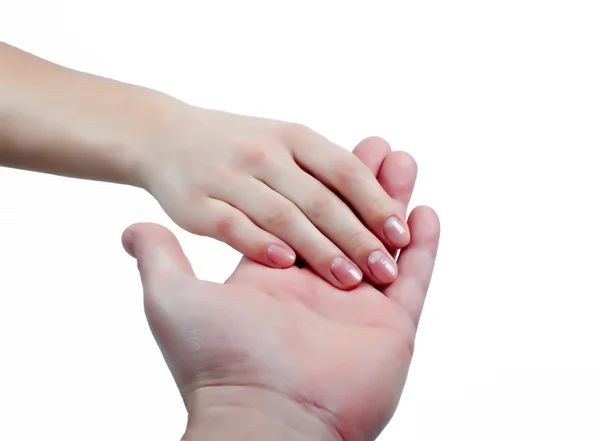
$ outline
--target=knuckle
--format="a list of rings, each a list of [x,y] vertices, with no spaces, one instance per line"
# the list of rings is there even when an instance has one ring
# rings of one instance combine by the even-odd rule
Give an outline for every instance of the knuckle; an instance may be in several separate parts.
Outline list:
[[[361,256],[369,254],[374,249],[378,248],[377,242],[374,242],[374,237],[371,233],[366,230],[360,230],[351,234],[347,241],[346,245],[348,249],[350,254],[357,255]]]
[[[205,202],[203,199],[203,193],[196,196],[189,193],[193,199],[188,200],[182,199],[178,200],[172,205],[163,205],[163,206],[168,214],[176,224],[185,230],[193,234],[204,236],[210,234],[210,224],[207,224],[203,209]],[[185,207],[196,207],[191,210],[186,210]]]
[[[375,196],[369,201],[368,212],[370,216],[378,222],[384,222],[389,216],[397,211],[394,203],[390,196],[383,192],[382,194]]]
[[[309,136],[314,132],[311,129],[305,125],[299,123],[285,122],[280,125],[279,130],[279,135],[283,141],[290,145],[295,146],[302,143]]]
[[[374,228],[381,228],[389,216],[397,212],[396,205],[392,199],[383,191],[381,194],[371,195],[370,199],[364,201],[360,208],[361,217],[364,222]]]
[[[311,217],[316,218],[322,218],[330,214],[333,209],[334,202],[332,198],[323,191],[317,191],[309,200],[309,205],[308,210]]]
[[[215,235],[220,239],[225,241],[233,237],[233,235],[236,224],[235,220],[233,216],[222,216],[217,219],[214,227]]]
[[[348,160],[341,163],[338,167],[337,175],[338,181],[340,186],[344,188],[349,188],[355,181],[361,177],[359,166],[352,160]]]
[[[284,229],[290,226],[292,222],[292,216],[290,210],[279,208],[277,208],[270,211],[267,215],[265,220],[267,227],[272,229],[279,230]]]
[[[270,156],[268,150],[266,147],[267,142],[251,141],[245,141],[238,144],[235,157],[235,162],[238,167],[242,169],[251,169],[269,164]]]

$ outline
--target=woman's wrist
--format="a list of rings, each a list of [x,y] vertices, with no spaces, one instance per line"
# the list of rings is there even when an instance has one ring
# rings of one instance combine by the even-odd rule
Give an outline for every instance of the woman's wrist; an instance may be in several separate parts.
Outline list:
[[[123,123],[121,134],[116,134],[121,153],[114,164],[114,182],[148,189],[149,173],[156,168],[155,162],[175,148],[174,132],[179,120],[181,120],[191,107],[185,103],[163,93],[153,90],[127,84],[129,90],[122,92],[130,98],[131,107],[128,112],[122,112]],[[159,150],[163,154],[156,154]]]
[[[183,441],[219,441],[223,440],[234,441],[238,440],[251,441],[279,441],[284,439],[291,441],[343,441],[335,428],[331,426],[317,410],[308,405],[302,405],[282,394],[257,387],[239,386],[214,386],[197,389],[186,397],[186,404],[189,413],[188,424]]]

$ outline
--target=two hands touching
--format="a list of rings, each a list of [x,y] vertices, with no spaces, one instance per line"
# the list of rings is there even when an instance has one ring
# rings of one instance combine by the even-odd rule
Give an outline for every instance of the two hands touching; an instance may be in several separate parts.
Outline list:
[[[439,223],[436,213],[428,207],[416,207],[407,221],[413,238],[401,252],[397,262],[398,278],[381,290],[366,282],[349,292],[336,288],[307,268],[272,269],[244,257],[225,285],[197,280],[189,263],[173,234],[164,228],[154,224],[137,224],[126,230],[122,238],[125,250],[137,259],[144,291],[145,311],[154,336],[176,381],[189,413],[185,441],[206,440],[307,440],[370,441],[376,438],[392,417],[401,394],[412,356],[416,330],[434,265],[439,236]],[[386,142],[371,137],[359,144],[353,152],[366,166],[378,184],[394,201],[395,213],[404,219],[416,178],[416,163],[407,153],[391,152]]]
[[[197,280],[174,236],[161,226],[145,224],[133,225],[123,235],[124,248],[137,259],[144,288],[145,308],[150,326],[179,387],[190,415],[185,441],[226,439],[367,441],[375,438],[392,416],[405,381],[420,312],[431,275],[439,236],[439,223],[434,210],[418,206],[405,221],[407,207],[416,179],[416,163],[407,153],[391,152],[388,143],[378,138],[365,139],[352,154],[309,129],[296,124],[197,108],[155,91],[67,69],[0,42],[0,165],[4,166],[136,186],[148,190],[177,224],[193,233],[213,237],[232,246],[246,256],[224,286]],[[389,250],[402,249],[397,262]],[[309,268],[294,266],[298,256]]]
[[[219,239],[253,260],[272,267],[285,268],[294,264],[296,254],[318,274],[336,287],[349,289],[357,286],[365,275],[370,282],[381,286],[392,282],[397,274],[396,262],[387,249],[399,249],[409,243],[409,230],[402,218],[402,206],[383,190],[367,166],[351,153],[304,126],[271,120],[189,107],[169,130],[169,136],[147,151],[140,175],[142,184],[159,202],[174,221],[190,232]]]

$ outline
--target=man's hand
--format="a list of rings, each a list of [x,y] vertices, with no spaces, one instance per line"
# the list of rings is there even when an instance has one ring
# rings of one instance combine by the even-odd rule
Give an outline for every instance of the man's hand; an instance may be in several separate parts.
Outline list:
[[[375,439],[393,415],[403,388],[412,356],[416,329],[433,269],[439,237],[439,223],[436,213],[426,206],[412,210],[408,223],[412,233],[411,243],[402,251],[398,260],[399,277],[382,291],[366,283],[349,292],[337,289],[307,268],[293,267],[278,271],[244,258],[224,285],[197,280],[173,233],[157,225],[139,224],[128,228],[122,237],[126,250],[137,258],[144,290],[145,308],[150,326],[181,392],[189,412],[189,423],[185,439],[337,440],[364,441]],[[355,153],[377,177],[384,190],[403,207],[407,206],[415,183],[416,165],[409,155],[399,152],[389,153],[389,146],[380,140],[370,138],[355,148]]]

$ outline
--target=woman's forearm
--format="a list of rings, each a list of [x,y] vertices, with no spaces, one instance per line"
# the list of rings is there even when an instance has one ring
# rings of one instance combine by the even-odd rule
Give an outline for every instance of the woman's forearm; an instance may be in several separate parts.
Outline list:
[[[68,69],[39,58],[4,43],[0,43],[0,148],[0,165],[66,176],[137,185],[137,172],[143,157],[145,146],[157,139],[168,125],[174,109],[182,103],[172,98],[151,90]]]

